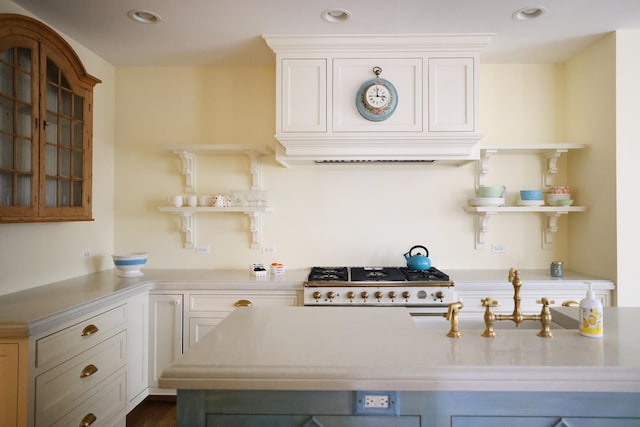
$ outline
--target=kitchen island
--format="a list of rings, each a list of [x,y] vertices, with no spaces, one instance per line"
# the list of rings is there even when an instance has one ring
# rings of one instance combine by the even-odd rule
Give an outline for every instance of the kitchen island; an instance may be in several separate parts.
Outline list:
[[[237,310],[164,372],[160,379],[161,387],[178,388],[178,421],[181,426],[336,426],[411,426],[554,425],[640,425],[640,342],[634,338],[640,309],[611,309],[605,314],[605,339],[591,339],[580,336],[575,329],[555,329],[552,339],[538,337],[535,330],[496,329],[498,336],[493,338],[480,337],[481,329],[465,330],[461,339],[449,339],[442,330],[417,328],[404,311],[391,308],[368,309],[348,308],[255,307]]]

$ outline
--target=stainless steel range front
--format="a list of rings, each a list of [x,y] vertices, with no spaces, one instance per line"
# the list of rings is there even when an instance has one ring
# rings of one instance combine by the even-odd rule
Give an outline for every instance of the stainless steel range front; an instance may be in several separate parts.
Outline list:
[[[445,316],[449,304],[457,301],[454,284],[446,274],[432,267],[428,270],[412,270],[405,267],[313,267],[304,286],[304,306],[359,306],[366,307],[389,306],[406,307],[412,315],[435,316]]]

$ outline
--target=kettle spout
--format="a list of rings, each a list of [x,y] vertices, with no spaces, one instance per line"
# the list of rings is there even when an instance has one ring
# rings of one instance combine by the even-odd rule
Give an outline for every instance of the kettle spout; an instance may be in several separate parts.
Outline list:
[[[403,254],[403,255],[407,261],[411,258],[410,254],[410,250],[409,252]]]

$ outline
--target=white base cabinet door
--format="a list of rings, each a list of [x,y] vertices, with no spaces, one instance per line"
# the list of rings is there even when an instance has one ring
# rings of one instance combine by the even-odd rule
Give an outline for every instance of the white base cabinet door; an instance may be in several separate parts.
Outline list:
[[[127,300],[127,410],[130,411],[142,401],[147,396],[148,382],[149,338],[149,297],[146,293],[138,295]]]
[[[183,294],[151,294],[149,301],[149,367],[148,380],[150,394],[175,394],[175,390],[158,389],[158,379],[164,370],[170,365],[182,354],[183,348],[182,338],[183,322]]]

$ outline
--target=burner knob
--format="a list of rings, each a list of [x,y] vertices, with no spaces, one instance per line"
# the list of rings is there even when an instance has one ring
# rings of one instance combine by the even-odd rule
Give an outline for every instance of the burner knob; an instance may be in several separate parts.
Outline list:
[[[388,294],[389,298],[391,298],[393,301],[396,297],[396,292],[394,291],[390,291]]]
[[[362,299],[366,301],[369,296],[369,293],[366,291],[362,291],[360,295],[361,295]]]
[[[404,297],[407,301],[411,295],[412,294],[408,291],[403,291],[402,293],[403,299]]]
[[[355,297],[355,292],[351,291],[347,292],[347,297],[349,298],[350,302],[352,302],[354,297]]]
[[[444,298],[445,294],[443,291],[437,291],[435,295],[436,297],[436,298],[440,299]]]
[[[321,295],[321,292],[317,291],[314,291],[312,295],[313,297],[316,301],[320,299]]]
[[[327,291],[327,297],[331,302],[335,296],[335,293],[333,291],[329,291],[328,293]]]
[[[377,298],[379,302],[382,297],[383,295],[383,292],[380,291],[376,291],[374,294],[376,299]]]

